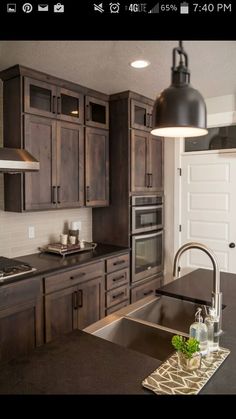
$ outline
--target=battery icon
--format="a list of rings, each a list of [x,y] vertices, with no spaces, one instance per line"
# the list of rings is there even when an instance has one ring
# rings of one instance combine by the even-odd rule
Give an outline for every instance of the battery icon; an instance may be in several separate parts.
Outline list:
[[[188,14],[189,12],[189,4],[186,2],[182,2],[184,3],[180,3],[180,13],[183,14]]]

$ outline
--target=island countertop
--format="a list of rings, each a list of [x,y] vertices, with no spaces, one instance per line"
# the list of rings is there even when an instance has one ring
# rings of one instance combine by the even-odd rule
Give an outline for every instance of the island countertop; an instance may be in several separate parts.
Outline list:
[[[89,334],[82,331],[75,331],[35,350],[26,358],[19,358],[0,367],[0,394],[153,394],[142,387],[141,382],[160,365],[160,361],[150,357],[122,347]],[[201,394],[236,394],[236,375],[235,371],[236,359],[236,329],[235,325],[236,305],[235,301],[236,291],[236,274],[221,273],[221,286],[223,294],[223,302],[226,306],[223,311],[223,328],[224,332],[220,339],[220,345],[231,350],[229,356],[201,391]],[[212,280],[212,272],[204,269],[199,269],[163,287],[158,291],[178,298],[182,297],[204,303],[211,300]]]

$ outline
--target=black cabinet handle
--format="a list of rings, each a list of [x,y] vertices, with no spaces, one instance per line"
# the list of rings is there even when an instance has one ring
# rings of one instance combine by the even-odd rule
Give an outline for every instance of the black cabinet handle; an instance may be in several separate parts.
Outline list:
[[[125,294],[125,292],[121,292],[117,294],[112,296],[113,299],[116,299],[120,297]]]
[[[60,205],[61,201],[60,197],[61,195],[61,189],[60,188],[62,187],[58,186],[57,187],[57,201]]]
[[[119,281],[123,279],[125,279],[126,275],[121,275],[123,276],[118,276],[120,277],[113,278],[113,282]]]
[[[113,263],[113,266],[116,266],[122,264],[126,262],[125,260],[118,260],[118,261]]]
[[[57,97],[57,113],[60,114],[61,114],[61,98],[59,97]]]
[[[75,293],[74,291],[72,295],[73,297],[73,309],[76,310],[78,309],[78,298],[77,291],[75,291]]]
[[[55,204],[56,204],[56,186],[52,186],[52,203]]]
[[[153,186],[152,182],[153,178],[153,174],[151,172],[149,175],[149,187],[152,187]]]
[[[230,248],[235,248],[235,243],[233,242],[232,241],[229,245]]]
[[[149,119],[149,113],[146,113],[145,116],[145,126],[148,127],[149,127],[149,121],[150,117]]]
[[[52,113],[55,114],[56,112],[56,97],[54,94],[52,97]]]
[[[149,290],[149,291],[143,293],[144,296],[147,296],[152,294],[153,292],[153,290]]]
[[[146,173],[146,187],[149,187],[147,188],[151,187],[151,173]]]
[[[90,200],[90,187],[88,186],[86,186],[86,201],[89,202]]]
[[[72,280],[83,277],[83,276],[87,274],[85,272],[81,272],[83,273],[79,273],[78,275],[71,276],[70,279]]]
[[[79,308],[83,307],[83,290],[79,289],[81,290],[78,290],[78,296],[79,296],[78,300],[79,302],[78,303],[78,307],[81,307]]]

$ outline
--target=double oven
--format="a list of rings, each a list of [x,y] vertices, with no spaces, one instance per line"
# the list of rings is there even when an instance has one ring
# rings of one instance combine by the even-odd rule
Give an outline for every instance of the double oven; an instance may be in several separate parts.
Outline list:
[[[163,258],[164,236],[163,227],[164,223],[163,194],[161,193],[153,195],[137,196],[132,196],[131,201],[131,234],[132,250],[132,282],[135,282],[155,274],[163,270]]]

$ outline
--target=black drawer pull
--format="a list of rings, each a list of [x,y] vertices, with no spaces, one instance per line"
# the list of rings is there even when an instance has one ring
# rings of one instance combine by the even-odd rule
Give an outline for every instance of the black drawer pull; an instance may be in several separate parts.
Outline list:
[[[123,260],[118,260],[118,261],[113,263],[113,266],[119,265],[124,263],[127,261]]]
[[[123,279],[125,279],[125,275],[122,275],[122,276],[114,278],[113,277],[113,282],[119,281]]]
[[[143,293],[144,297],[145,296],[151,295],[154,291],[153,290],[149,290],[149,291]]]
[[[70,279],[73,280],[79,278],[80,278],[86,275],[86,272],[82,272],[82,273],[77,274],[79,275],[71,276]]]
[[[56,186],[52,186],[52,203],[55,204],[56,204]]]
[[[113,299],[116,299],[120,297],[125,294],[125,292],[121,292],[117,294],[112,296]]]

